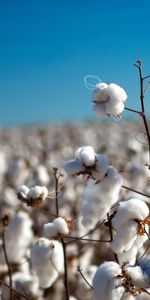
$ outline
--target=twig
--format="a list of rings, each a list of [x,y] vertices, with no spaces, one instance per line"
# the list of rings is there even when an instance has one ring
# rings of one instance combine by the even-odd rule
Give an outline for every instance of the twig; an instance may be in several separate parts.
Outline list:
[[[65,238],[68,239],[72,239],[74,240],[66,243],[66,244],[77,241],[81,241],[79,240],[83,241],[96,242],[110,242],[110,240],[102,240],[98,239],[100,240],[96,239],[91,239],[79,237],[66,236]]]
[[[13,300],[13,296],[12,283],[12,273],[11,268],[8,257],[6,247],[5,233],[6,227],[7,226],[9,221],[8,222],[9,217],[7,215],[3,217],[2,222],[3,226],[2,239],[2,246],[5,259],[6,264],[8,268],[9,285],[10,287],[10,300]]]
[[[122,185],[122,188],[124,188],[128,190],[132,191],[143,196],[150,198],[150,195],[144,193],[131,188],[124,185]]]
[[[126,110],[139,114],[141,116],[142,116],[142,112],[140,111],[139,111],[125,107],[125,111]]]
[[[64,238],[61,238],[61,243],[63,248],[64,264],[64,284],[65,288],[66,300],[69,300],[70,296],[68,280],[68,270],[67,261],[66,246],[67,246],[64,241]],[[58,170],[57,168],[52,169],[54,170],[55,184],[55,195],[56,207],[56,211],[58,217],[59,215],[59,210],[58,193],[58,186],[59,182],[57,181],[59,181]]]
[[[84,280],[91,289],[93,289],[93,287],[88,281],[85,277],[83,273],[82,274],[82,270],[80,266],[78,266],[78,269],[77,269],[80,274]]]
[[[12,292],[17,293],[15,294],[21,297],[22,297],[27,300],[31,300],[32,299],[26,296],[27,295],[22,294],[15,289],[4,282],[0,279],[0,283],[10,289]]]
[[[113,232],[112,229],[113,231],[112,226],[111,219],[109,215],[109,213],[107,213],[108,224],[109,228],[110,238],[110,242],[114,241],[113,240]],[[116,253],[114,253],[114,257],[116,262],[119,263],[118,258]]]

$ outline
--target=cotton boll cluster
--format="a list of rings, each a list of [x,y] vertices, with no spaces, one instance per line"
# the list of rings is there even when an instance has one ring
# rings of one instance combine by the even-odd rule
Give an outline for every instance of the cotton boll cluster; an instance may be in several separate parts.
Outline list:
[[[64,262],[63,257],[63,252],[62,245],[57,241],[49,240],[45,238],[39,238],[33,245],[31,249],[31,262],[33,270],[38,277],[39,281],[39,286],[43,288],[46,288],[52,286],[54,282],[55,282],[59,275],[59,274],[63,272],[63,266]]]
[[[60,236],[64,236],[68,235],[69,231],[68,225],[66,220],[64,218],[60,217],[59,217],[55,219],[53,219],[55,220],[51,223],[44,224],[44,236],[49,239],[56,238],[56,239],[60,237]]]
[[[69,174],[67,175],[78,175],[83,174],[83,175],[87,174],[89,178],[90,177],[97,180],[101,180],[105,175],[107,173],[108,165],[107,157],[105,155],[101,154],[97,155],[94,151],[93,147],[89,146],[85,146],[78,148],[75,154],[75,160],[68,161],[64,166],[65,171]]]
[[[119,194],[122,184],[123,180],[122,177],[114,167],[110,166],[109,165],[107,172],[107,176],[106,176],[97,184],[95,185],[91,180],[86,186],[83,198],[82,211],[82,217],[83,215],[82,223],[85,227],[90,228],[91,228],[96,225],[97,221],[103,221],[106,217],[107,219],[107,214],[109,211],[112,205],[114,205],[118,200]]]
[[[146,236],[145,230],[148,231],[146,218],[148,217],[149,213],[149,209],[147,205],[144,201],[134,198],[126,201],[120,202],[117,212],[114,217],[112,221],[112,225],[116,231],[116,233],[112,242],[111,241],[111,246],[114,252],[117,253],[121,253],[125,252],[129,250],[134,246],[138,249],[142,247],[144,243],[147,239],[147,234]]]
[[[120,266],[115,262],[105,262],[98,267],[93,279],[93,294],[94,300],[120,300],[125,291],[125,289],[122,285],[123,281],[122,270]]]
[[[17,192],[18,198],[29,206],[35,207],[39,207],[47,197],[48,195],[48,191],[46,187],[44,186],[36,186],[29,189],[27,186],[23,185],[19,187]]]
[[[7,227],[6,226],[5,234],[6,246],[8,258],[9,262],[14,263],[19,263],[22,258],[24,257],[31,242],[33,237],[32,226],[32,222],[30,218],[26,212],[20,211],[13,215]],[[0,255],[0,262],[4,264],[5,262],[4,256],[1,248]]]
[[[126,101],[127,97],[127,95],[123,88],[117,85],[112,83],[110,84],[102,83],[98,83],[93,93],[93,99],[95,103],[94,107],[94,111],[99,115],[111,115],[115,116],[119,115],[123,112],[124,108],[124,102]]]

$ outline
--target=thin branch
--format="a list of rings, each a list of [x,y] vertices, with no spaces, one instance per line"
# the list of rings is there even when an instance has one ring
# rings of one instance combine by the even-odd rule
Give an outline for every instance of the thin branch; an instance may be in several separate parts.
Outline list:
[[[64,284],[65,288],[66,300],[69,300],[70,296],[68,280],[68,270],[67,261],[66,246],[67,246],[64,241],[64,238],[61,238],[61,243],[63,248],[64,264]],[[59,215],[59,208],[58,193],[59,177],[58,173],[58,169],[56,168],[52,169],[54,170],[55,184],[55,193],[56,209],[56,213],[58,217]]]
[[[146,76],[145,77],[144,75],[143,80],[149,79],[147,78],[150,78],[150,75]]]
[[[100,227],[103,225],[106,220],[101,221],[103,222],[97,224],[95,227],[85,234],[79,237],[75,237],[75,239],[67,242],[67,244],[73,243],[74,242],[80,239],[82,239],[95,231]]]
[[[2,218],[3,225],[2,240],[2,246],[5,259],[6,264],[8,268],[9,285],[10,287],[10,300],[13,300],[13,295],[12,284],[13,286],[12,281],[12,273],[11,268],[8,257],[6,248],[6,244],[5,233],[6,227],[5,222],[7,217],[4,216],[3,220]]]
[[[80,266],[78,266],[78,269],[77,269],[80,274],[89,287],[93,290],[93,287],[88,281],[85,277],[83,273],[82,274],[82,270]]]
[[[108,224],[109,228],[110,238],[111,243],[113,240],[113,231],[111,219],[109,215],[109,213],[107,213]],[[116,253],[114,253],[114,257],[116,262],[119,263],[118,258]]]
[[[142,116],[142,112],[140,111],[139,111],[125,107],[125,111],[126,110],[139,114],[141,116]]]
[[[100,240],[96,239],[91,239],[79,237],[66,236],[65,238],[68,239],[72,239],[74,240],[66,243],[66,244],[77,241],[81,241],[96,242],[110,242],[110,240],[102,240],[98,239]]]
[[[4,282],[0,279],[0,283],[8,288],[13,292],[17,294],[16,295],[20,296],[21,297],[22,297],[27,300],[31,300],[32,299],[26,296],[27,295],[22,294],[18,291]]]
[[[122,188],[124,188],[130,191],[132,191],[143,196],[150,198],[150,195],[144,193],[131,188],[124,185],[122,185]]]

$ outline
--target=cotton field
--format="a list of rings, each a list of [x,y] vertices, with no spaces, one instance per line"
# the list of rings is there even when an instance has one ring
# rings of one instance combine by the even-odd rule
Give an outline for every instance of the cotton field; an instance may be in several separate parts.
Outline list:
[[[1,293],[1,299],[31,299],[35,300],[52,299],[66,299],[64,284],[64,243],[67,263],[67,271],[70,299],[85,300],[96,299],[149,299],[150,278],[149,263],[149,205],[150,193],[148,171],[146,164],[148,156],[146,141],[142,132],[142,123],[131,121],[114,122],[92,122],[73,124],[65,124],[54,126],[4,129],[0,129],[0,209],[1,227],[0,267]],[[138,194],[133,190],[140,191],[142,195]],[[11,290],[9,289],[11,276]]]

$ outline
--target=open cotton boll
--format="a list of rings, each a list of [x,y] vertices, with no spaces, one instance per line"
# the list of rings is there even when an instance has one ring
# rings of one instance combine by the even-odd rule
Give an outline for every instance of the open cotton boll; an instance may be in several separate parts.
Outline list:
[[[97,270],[93,278],[93,283],[92,281],[93,288],[93,292],[94,300],[106,300],[110,299],[117,300],[121,299],[121,295],[122,296],[124,292],[124,288],[122,287],[118,287],[122,282],[122,278],[116,278],[122,274],[122,271],[120,267],[116,262],[110,262],[112,261],[108,262],[105,262],[102,264],[100,266]]]
[[[79,157],[82,162],[85,166],[90,167],[94,165],[95,163],[95,153],[93,147],[89,146],[84,146],[86,147],[81,148],[79,155]]]
[[[133,243],[132,249],[131,247],[128,251],[120,253],[117,254],[119,262],[122,265],[124,263],[131,265],[135,265],[137,254],[138,250],[136,246],[135,247]]]
[[[122,297],[121,300],[133,300],[137,299],[137,298],[128,292],[125,292]]]
[[[47,288],[51,286],[55,282],[59,275],[59,273],[63,272],[64,263],[63,256],[63,252],[62,245],[57,241],[49,240],[45,238],[39,238],[33,245],[31,251],[31,261],[32,267],[38,277],[39,281],[39,286],[42,288]]]
[[[137,295],[135,299],[138,300],[149,300],[150,299],[150,295],[145,292],[140,292],[139,295]],[[148,293],[150,293],[150,289],[147,289]]]
[[[57,217],[59,218],[54,219],[53,224],[56,229],[57,230],[59,234],[66,235],[70,232],[69,231],[67,223],[62,217]]]
[[[123,201],[119,203],[119,208],[118,206],[117,212],[112,220],[112,224],[115,229],[118,229],[125,223],[129,220],[135,219],[141,221],[139,220],[144,220],[149,214],[149,209],[147,205],[144,201],[141,200],[136,198],[133,198],[126,201]]]
[[[6,228],[5,235],[7,254],[9,262],[14,263],[18,263],[23,257],[26,253],[27,249],[29,246],[33,237],[32,226],[32,222],[30,218],[26,212],[20,211],[16,213],[15,213],[11,220],[10,220],[9,224]],[[0,262],[2,258],[2,264],[5,261],[3,256],[1,252],[0,258]]]
[[[112,243],[111,241],[111,245],[113,252],[118,253],[122,253],[125,251],[126,251],[130,250],[133,245],[135,240],[136,240],[137,236],[138,224],[134,221],[128,221],[128,223],[126,223],[121,227],[119,229],[114,237]]]
[[[96,84],[96,87],[93,92],[93,97],[92,97],[94,101],[101,103],[102,102],[106,102],[108,98],[107,90],[108,84],[104,83],[100,83]]]
[[[108,96],[109,96],[111,100],[121,102],[125,102],[127,98],[127,95],[124,89],[120,87],[120,86],[113,83],[111,83],[110,85],[109,83],[107,90]]]
[[[124,108],[124,106],[123,102],[114,103],[114,102],[110,100],[111,101],[108,101],[105,105],[106,114],[115,116],[119,115],[123,112]]]
[[[134,246],[139,250],[142,248],[144,243],[148,240],[148,236],[146,235],[149,233],[149,226],[147,225],[145,225],[145,232],[146,230],[147,234],[140,235],[137,236],[137,238],[134,243]]]
[[[93,178],[97,179],[95,180],[100,180],[106,175],[108,167],[108,161],[106,155],[100,154],[101,155],[96,155],[96,170],[94,171],[92,171]]]
[[[64,168],[68,175],[72,176],[73,175],[79,174],[79,173],[84,171],[85,169],[85,168],[80,160],[71,160],[64,164]]]

